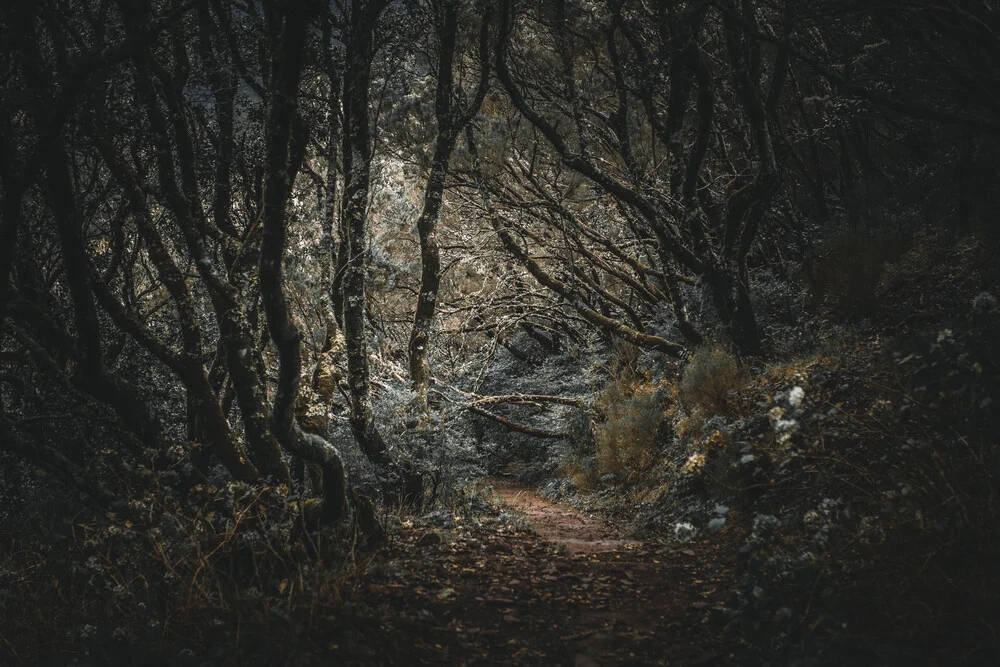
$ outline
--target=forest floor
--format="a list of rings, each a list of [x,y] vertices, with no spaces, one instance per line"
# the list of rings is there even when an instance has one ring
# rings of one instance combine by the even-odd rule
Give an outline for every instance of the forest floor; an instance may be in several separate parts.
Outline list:
[[[530,488],[506,477],[450,489],[420,514],[381,509],[388,541],[371,551],[352,547],[352,532],[301,532],[297,507],[276,487],[236,483],[185,487],[171,470],[150,479],[123,513],[84,511],[44,476],[0,497],[0,665],[227,667],[243,665],[785,665],[997,665],[999,630],[1000,446],[997,442],[1000,389],[1000,306],[994,294],[996,262],[983,262],[973,244],[929,236],[888,275],[883,311],[873,325],[834,328],[814,352],[750,364],[740,388],[727,396],[727,410],[681,432],[682,420],[655,451],[655,468],[636,481],[612,480],[585,492],[537,474]],[[683,472],[692,450],[707,453],[703,475]],[[531,482],[526,466],[503,468]]]
[[[338,627],[341,640],[326,644],[329,652],[316,658],[319,663],[336,656],[348,664],[441,664],[458,665],[537,664],[588,667],[596,665],[717,665],[736,664],[708,616],[726,592],[727,558],[736,551],[730,544],[703,542],[693,548],[627,541],[614,525],[544,500],[536,491],[493,479],[497,502],[520,513],[509,523],[457,518],[448,528],[406,525],[366,574],[352,581],[343,593],[354,617]],[[315,630],[329,639],[330,628],[320,624]]]

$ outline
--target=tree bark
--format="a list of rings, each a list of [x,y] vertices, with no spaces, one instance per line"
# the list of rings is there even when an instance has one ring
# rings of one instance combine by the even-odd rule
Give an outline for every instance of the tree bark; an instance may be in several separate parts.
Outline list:
[[[119,416],[124,424],[141,438],[145,445],[154,449],[164,449],[164,436],[162,426],[154,411],[142,399],[135,387],[109,372],[103,361],[100,323],[93,295],[79,212],[76,205],[71,173],[66,152],[61,140],[56,140],[48,148],[46,158],[46,180],[51,197],[50,202],[62,252],[74,316],[80,359],[80,364],[74,375],[74,383],[87,392],[110,405]]]
[[[371,383],[365,329],[367,254],[367,213],[370,179],[371,138],[368,115],[371,62],[373,57],[375,24],[384,5],[383,0],[353,3],[350,12],[350,39],[348,44],[343,100],[344,119],[343,154],[344,167],[343,208],[343,226],[346,233],[346,267],[343,273],[344,304],[343,311],[349,385],[352,402],[350,422],[355,439],[369,460],[381,467],[388,467],[391,462],[386,445],[375,424],[371,401]]]
[[[453,103],[454,91],[454,77],[453,68],[457,39],[457,23],[458,5],[447,1],[440,9],[438,28],[439,41],[437,83],[435,103],[437,134],[431,168],[425,189],[422,210],[417,222],[417,228],[421,251],[421,280],[408,347],[409,368],[411,385],[424,412],[428,409],[427,396],[430,373],[428,357],[431,331],[441,279],[440,251],[436,232],[450,160],[459,135],[482,104],[488,82],[488,45],[489,13],[483,15],[480,33],[480,56],[481,70],[479,84],[474,98],[464,111],[456,109]]]
[[[298,165],[289,145],[296,116],[299,78],[301,72],[307,20],[305,8],[296,0],[285,4],[285,16],[272,61],[272,91],[266,129],[266,151],[263,228],[260,264],[261,293],[269,332],[278,354],[279,374],[272,412],[272,419],[276,435],[284,447],[299,457],[322,465],[324,492],[321,519],[332,523],[348,515],[346,474],[339,453],[334,446],[320,436],[303,432],[296,419],[295,410],[301,376],[301,334],[292,318],[282,283],[283,254],[286,242],[286,206]]]
[[[264,388],[254,368],[250,354],[256,347],[238,289],[224,277],[209,253],[205,240],[205,231],[208,225],[198,190],[197,172],[191,137],[177,85],[183,86],[184,72],[173,77],[158,67],[148,50],[136,58],[136,86],[140,98],[146,107],[154,135],[158,144],[156,153],[158,178],[168,206],[180,228],[185,244],[204,283],[217,320],[238,405],[243,418],[248,447],[260,471],[279,482],[291,484],[290,473],[282,458],[280,446],[269,426]],[[151,70],[156,71],[162,81],[171,120],[169,124],[157,98],[150,75]],[[181,185],[176,181],[175,168],[181,173]],[[177,146],[176,161],[173,143]]]
[[[137,178],[115,151],[109,141],[98,139],[99,149],[110,169],[124,190],[140,236],[144,242],[150,259],[176,307],[183,353],[179,355],[162,343],[133,316],[126,309],[104,284],[94,277],[95,293],[102,306],[122,329],[130,333],[132,337],[178,375],[187,390],[190,416],[197,426],[191,441],[203,439],[235,479],[251,482],[259,478],[259,472],[241,450],[205,367],[204,343],[194,298],[183,273],[177,265],[151,217]]]

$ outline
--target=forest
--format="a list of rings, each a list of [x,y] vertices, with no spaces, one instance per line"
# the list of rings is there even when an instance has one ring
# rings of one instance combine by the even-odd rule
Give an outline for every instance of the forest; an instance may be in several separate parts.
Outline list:
[[[1000,5],[986,0],[7,0],[0,12],[0,665],[701,665],[808,666],[995,665],[1000,657],[1000,225]]]

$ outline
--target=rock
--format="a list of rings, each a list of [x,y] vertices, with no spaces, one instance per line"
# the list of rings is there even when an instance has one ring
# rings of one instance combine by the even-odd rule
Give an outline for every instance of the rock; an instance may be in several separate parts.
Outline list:
[[[427,547],[440,545],[443,540],[441,534],[436,531],[430,531],[421,536],[417,541],[417,546],[422,547]]]

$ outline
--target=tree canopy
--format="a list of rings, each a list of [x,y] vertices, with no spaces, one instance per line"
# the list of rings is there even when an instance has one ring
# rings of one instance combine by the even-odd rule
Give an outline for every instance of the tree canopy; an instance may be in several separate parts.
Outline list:
[[[559,379],[530,388],[507,376],[505,363],[592,359],[612,376],[640,356],[659,374],[708,349],[727,350],[740,368],[783,359],[805,346],[808,314],[797,295],[845,322],[876,317],[875,288],[894,239],[911,239],[926,220],[997,245],[995,158],[1000,127],[1000,17],[991,2],[887,0],[545,0],[37,0],[0,6],[0,277],[0,422],[5,460],[43,470],[93,511],[128,513],[129,503],[182,458],[184,485],[242,483],[268,487],[297,507],[309,529],[352,524],[380,534],[372,502],[418,506],[439,492],[449,469],[487,456],[483,432],[521,443],[585,440],[594,415],[655,394],[637,372],[628,381],[637,393],[600,407],[599,386],[569,392]]]

